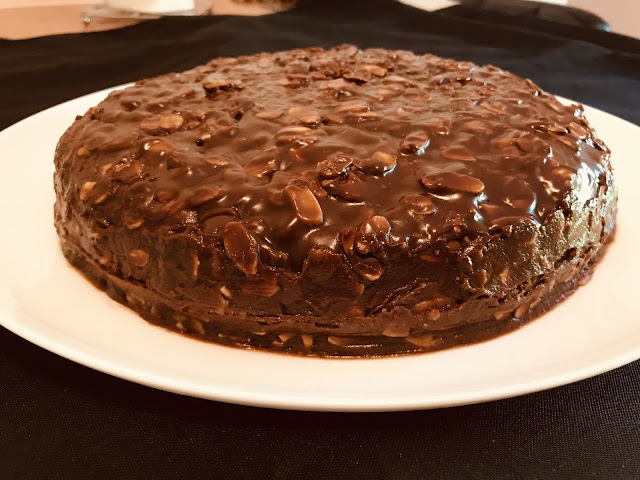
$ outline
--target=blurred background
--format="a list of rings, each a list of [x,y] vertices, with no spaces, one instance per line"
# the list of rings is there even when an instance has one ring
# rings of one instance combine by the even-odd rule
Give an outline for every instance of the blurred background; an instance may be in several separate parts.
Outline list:
[[[0,0],[0,38],[18,39],[51,34],[104,30],[123,27],[140,21],[141,15],[135,11],[152,15],[177,10],[187,10],[189,14],[211,14],[262,15],[289,8],[296,0],[72,0]],[[545,4],[562,5],[580,9],[594,14],[604,20],[614,32],[640,38],[640,0],[543,0]],[[419,8],[430,10],[446,8],[460,3],[505,11],[527,8],[520,6],[528,0],[402,0],[403,2]],[[540,13],[541,2],[533,2],[537,10],[533,13],[543,17],[558,17],[558,11],[547,8]],[[572,10],[567,14],[587,22],[580,11]],[[130,11],[122,14],[123,9]]]

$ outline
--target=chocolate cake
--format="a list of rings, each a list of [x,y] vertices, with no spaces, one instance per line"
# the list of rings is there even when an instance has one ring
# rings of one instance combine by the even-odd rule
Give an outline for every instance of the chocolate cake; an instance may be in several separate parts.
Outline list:
[[[55,222],[65,256],[96,285],[152,323],[202,339],[230,345],[320,356],[374,356],[435,350],[494,337],[515,328],[551,308],[588,280],[614,230],[617,195],[610,165],[610,152],[587,122],[581,105],[565,106],[533,83],[497,68],[407,52],[342,46],[327,50],[312,48],[234,58],[220,58],[188,71],[145,80],[115,92],[75,121],[59,141],[55,156]]]

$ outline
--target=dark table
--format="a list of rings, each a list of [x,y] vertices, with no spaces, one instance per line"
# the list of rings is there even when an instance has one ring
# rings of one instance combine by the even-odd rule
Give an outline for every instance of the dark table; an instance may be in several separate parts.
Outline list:
[[[512,399],[471,406],[416,412],[360,414],[290,412],[228,405],[161,392],[98,373],[49,353],[0,328],[0,478],[255,478],[435,479],[439,478],[640,479],[640,361],[573,385]],[[170,71],[187,69],[218,55],[234,55],[315,45],[330,46],[342,43],[403,49],[497,65],[534,80],[546,90],[590,104],[640,125],[640,40],[588,29],[521,17],[506,17],[497,13],[472,14],[461,6],[430,14],[387,0],[301,1],[293,11],[256,18],[238,17],[173,18],[148,22],[116,31],[12,41],[0,40],[0,129],[42,109],[89,92]],[[0,156],[0,162],[18,161]]]

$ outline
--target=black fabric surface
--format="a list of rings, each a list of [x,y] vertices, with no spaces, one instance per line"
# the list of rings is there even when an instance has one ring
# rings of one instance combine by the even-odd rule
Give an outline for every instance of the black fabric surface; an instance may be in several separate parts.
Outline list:
[[[535,479],[640,479],[640,361],[579,383],[548,391],[485,404],[428,411],[363,414],[290,412],[228,405],[161,392],[98,373],[47,352],[0,328],[0,479],[45,478],[297,478],[393,479],[484,478]],[[474,15],[462,6],[428,14],[387,0],[333,1],[302,1],[296,10],[259,18],[221,17],[164,19],[110,32],[59,36],[20,41],[0,41],[0,129],[42,109],[89,92],[152,75],[192,67],[218,55],[233,55],[314,45],[330,46],[348,42],[364,47],[402,48],[482,63],[493,63],[532,79],[549,91],[587,103],[640,124],[640,41],[621,36],[523,18],[505,18],[497,14]],[[1,162],[20,161],[0,153]]]

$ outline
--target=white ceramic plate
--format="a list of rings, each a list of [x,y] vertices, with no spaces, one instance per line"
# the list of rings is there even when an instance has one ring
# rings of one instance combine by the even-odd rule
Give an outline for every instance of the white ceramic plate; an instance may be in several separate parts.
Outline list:
[[[0,132],[3,173],[0,184],[0,324],[37,345],[86,366],[145,385],[182,394],[240,404],[305,410],[372,411],[433,408],[473,403],[514,396],[558,386],[596,375],[640,358],[640,309],[636,294],[637,276],[640,271],[640,228],[633,206],[640,204],[640,172],[637,149],[640,128],[608,114],[588,107],[587,116],[611,148],[620,191],[618,235],[590,283],[548,314],[511,334],[483,343],[435,353],[394,358],[349,360],[305,358],[223,347],[186,338],[151,325],[92,286],[84,277],[68,265],[60,251],[52,220],[54,196],[52,181],[54,148],[59,137],[78,115],[99,102],[108,91],[102,91],[50,108]]]

